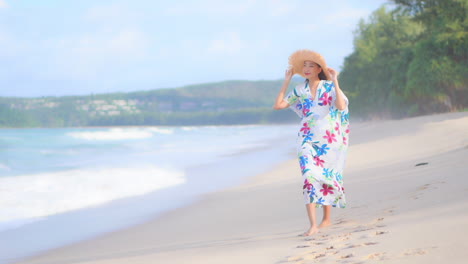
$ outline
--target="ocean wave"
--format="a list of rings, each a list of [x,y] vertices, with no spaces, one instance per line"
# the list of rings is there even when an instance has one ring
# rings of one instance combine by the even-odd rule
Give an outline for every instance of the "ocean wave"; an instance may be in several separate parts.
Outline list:
[[[147,129],[149,130],[149,131],[160,134],[164,134],[169,135],[174,133],[174,130],[172,129],[164,128],[152,127],[151,127]]]
[[[167,188],[182,184],[186,181],[183,172],[164,169],[153,166],[145,166],[136,168],[110,168],[73,170],[17,176],[4,178],[0,178],[0,221],[0,225],[14,221],[23,221],[79,209],[101,205],[117,199],[142,195],[161,189]]]
[[[113,128],[103,131],[94,131],[72,132],[66,134],[74,138],[89,140],[116,140],[137,139],[141,139],[153,137],[153,133],[140,129],[134,129]]]
[[[180,128],[184,131],[191,131],[198,130],[198,128],[193,126],[184,126]]]

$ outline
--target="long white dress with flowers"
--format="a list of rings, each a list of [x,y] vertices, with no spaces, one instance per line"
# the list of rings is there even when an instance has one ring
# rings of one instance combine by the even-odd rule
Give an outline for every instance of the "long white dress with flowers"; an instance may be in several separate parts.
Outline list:
[[[305,203],[315,203],[319,208],[323,205],[330,205],[343,208],[346,206],[343,183],[343,170],[345,165],[347,149],[349,140],[349,122],[348,101],[347,97],[343,94],[346,102],[346,107],[343,111],[335,108],[336,90],[333,82],[324,80],[319,82],[315,96],[311,96],[311,90],[306,79],[305,83],[297,86],[283,99],[289,104],[291,109],[297,113],[302,119],[302,125],[298,134],[297,146],[299,162],[304,180],[303,191]]]

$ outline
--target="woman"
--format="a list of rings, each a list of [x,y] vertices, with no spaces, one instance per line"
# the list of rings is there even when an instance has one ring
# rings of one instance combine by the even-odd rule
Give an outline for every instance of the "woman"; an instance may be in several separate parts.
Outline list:
[[[308,50],[298,50],[289,57],[290,68],[285,72],[285,79],[273,108],[278,110],[290,107],[300,116],[302,120],[297,142],[299,162],[304,180],[303,190],[310,227],[303,235],[308,236],[315,234],[321,228],[331,225],[331,206],[344,208],[346,204],[343,185],[343,170],[345,163],[347,147],[349,139],[349,125],[348,100],[338,85],[337,72],[331,68],[327,68],[324,58],[318,53]],[[307,79],[304,83],[297,86],[285,98],[285,93],[294,74],[299,74]],[[315,207],[323,207],[324,212],[321,224],[317,226]]]

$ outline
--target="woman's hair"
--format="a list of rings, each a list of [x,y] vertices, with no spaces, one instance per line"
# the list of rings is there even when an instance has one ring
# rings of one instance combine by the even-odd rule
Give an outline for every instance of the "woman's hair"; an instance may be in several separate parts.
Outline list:
[[[324,69],[322,67],[322,66],[315,62],[313,62],[316,66],[320,67],[322,70],[318,75],[318,78],[321,80],[327,80],[327,78],[324,72]]]
[[[317,64],[319,63],[314,62],[316,65],[322,69],[320,73],[318,75],[319,79],[322,80],[327,80],[327,78],[324,72],[324,70],[321,65]]]
[[[323,70],[322,68],[322,70],[318,75],[319,79],[322,80],[327,80],[326,76]]]

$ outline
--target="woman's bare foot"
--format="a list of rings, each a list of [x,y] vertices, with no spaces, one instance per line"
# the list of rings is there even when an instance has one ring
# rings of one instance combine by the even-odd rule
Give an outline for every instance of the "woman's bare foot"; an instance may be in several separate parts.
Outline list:
[[[324,228],[329,226],[332,225],[331,221],[327,220],[329,221],[322,221],[322,222],[319,226],[319,228]]]
[[[314,234],[319,232],[318,228],[316,227],[310,227],[308,231],[303,233],[301,236],[312,236]]]

